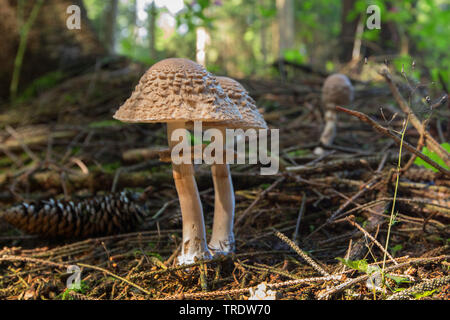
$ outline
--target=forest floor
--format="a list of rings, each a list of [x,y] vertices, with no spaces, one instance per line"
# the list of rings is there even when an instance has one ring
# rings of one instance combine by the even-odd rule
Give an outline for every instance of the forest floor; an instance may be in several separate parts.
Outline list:
[[[194,264],[188,268],[175,265],[181,239],[181,216],[170,165],[159,161],[156,151],[167,147],[165,124],[124,124],[113,120],[111,116],[129,95],[144,71],[142,67],[118,61],[66,79],[13,107],[7,106],[1,116],[0,207],[3,211],[14,203],[52,198],[73,200],[121,191],[146,192],[146,221],[132,232],[86,239],[63,240],[47,239],[25,234],[0,219],[0,299],[248,299],[259,284],[266,283],[279,299],[340,299],[346,300],[377,299],[450,299],[449,258],[450,179],[447,174],[408,164],[412,154],[404,150],[401,159],[401,171],[397,182],[398,145],[389,137],[376,132],[371,126],[350,115],[340,112],[337,139],[322,158],[313,155],[323,124],[323,113],[320,108],[320,89],[324,78],[319,75],[303,73],[291,75],[287,81],[241,79],[262,110],[270,128],[280,128],[280,173],[273,176],[260,176],[258,165],[231,165],[236,198],[236,253],[232,256]],[[368,83],[355,80],[356,100],[347,108],[363,112],[393,132],[401,132],[405,118],[385,81]],[[195,171],[203,205],[208,237],[211,233],[214,196],[209,165],[198,165]],[[415,110],[419,118],[430,117],[429,132],[442,143],[450,130],[440,119],[449,119],[449,110],[444,107],[434,112],[421,107]],[[81,287],[68,289],[66,285],[71,264],[81,268]],[[405,140],[416,148],[421,134],[410,124],[404,134]],[[420,98],[411,100],[413,105],[422,105]]]

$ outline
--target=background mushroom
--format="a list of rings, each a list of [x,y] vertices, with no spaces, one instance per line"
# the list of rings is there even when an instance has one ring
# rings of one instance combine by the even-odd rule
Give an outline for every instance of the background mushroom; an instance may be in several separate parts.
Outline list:
[[[235,246],[235,242],[233,230],[235,205],[235,199],[232,181],[228,164],[212,164],[211,168],[215,192],[215,197],[214,216],[212,236],[209,245],[210,250],[215,254],[228,254],[234,251]],[[248,94],[244,87],[237,81],[227,77],[215,77],[228,96],[238,107],[243,119],[230,121],[216,122],[205,124],[206,127],[213,127],[221,130],[224,137],[226,128],[241,128],[245,130],[250,128],[259,129],[268,129],[267,125],[263,117],[258,111],[254,101]]]
[[[325,126],[321,135],[320,140],[321,145],[326,146],[332,144],[336,135],[337,119],[337,114],[335,110],[335,106],[344,106],[348,104],[353,100],[354,92],[353,86],[347,76],[340,74],[333,74],[326,78],[322,90],[322,102],[325,109]],[[323,147],[319,146],[314,149],[315,155],[320,155],[324,153]]]
[[[201,66],[187,59],[171,58],[156,63],[143,75],[131,96],[126,101],[115,114],[114,118],[124,122],[145,123],[166,122],[169,145],[171,149],[178,141],[172,141],[171,137],[173,131],[179,128],[186,128],[186,122],[199,121],[205,122],[214,121],[229,121],[242,119],[238,109],[226,95],[213,76]],[[194,170],[192,162],[188,164],[172,164],[175,184],[179,199],[183,222],[183,243],[181,253],[178,259],[178,264],[188,264],[193,262],[197,259],[209,259],[211,256],[206,244],[205,229],[202,207],[194,175]]]

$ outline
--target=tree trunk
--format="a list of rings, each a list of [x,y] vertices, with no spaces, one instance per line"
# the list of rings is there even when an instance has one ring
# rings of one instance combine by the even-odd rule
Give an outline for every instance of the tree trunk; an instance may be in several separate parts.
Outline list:
[[[29,32],[24,55],[20,70],[19,85],[19,91],[35,79],[44,74],[54,70],[69,68],[81,63],[90,63],[103,54],[104,50],[90,26],[82,0],[45,0],[39,10],[35,21]],[[8,100],[10,85],[14,69],[14,63],[19,45],[21,28],[23,24],[19,22],[18,4],[17,0],[0,0],[0,30],[2,45],[0,52],[0,100]],[[70,15],[66,11],[70,5],[78,5],[81,11],[80,22],[81,29],[68,29],[66,22]],[[23,23],[29,17],[36,0],[24,0]]]
[[[104,44],[108,53],[113,55],[115,46],[115,36],[116,22],[118,7],[118,0],[108,0],[106,7],[104,23],[103,29],[104,31]]]
[[[128,17],[129,21],[128,20],[129,28],[129,36],[130,34],[133,38],[136,36],[137,28],[137,0],[131,0],[130,2],[129,9],[129,13]]]
[[[353,52],[359,17],[349,20],[348,16],[352,9],[353,10],[356,0],[342,0],[341,24],[340,45],[340,52],[339,57],[340,61],[344,63],[352,60]]]
[[[380,31],[378,40],[375,42],[376,46],[366,47],[365,52],[366,56],[383,54],[384,55],[394,55],[400,53],[408,54],[409,50],[409,46],[408,39],[405,32],[400,29],[396,22],[392,21],[382,21],[381,29]],[[391,1],[385,1],[386,11],[391,11],[395,10],[395,4]],[[389,58],[386,60],[390,60]]]
[[[401,48],[402,42],[401,35],[398,28],[396,23],[394,21],[390,21],[386,23],[381,27],[380,38],[380,45],[383,49],[384,53],[391,54],[395,54],[399,52]],[[390,11],[396,8],[392,1],[385,1],[386,10]]]
[[[278,31],[279,35],[278,48],[278,56],[282,59],[284,50],[293,48],[295,39],[294,34],[295,30],[294,21],[294,5],[293,0],[276,0],[278,23]]]
[[[364,21],[360,18],[358,22],[357,27],[355,32],[353,49],[352,54],[352,60],[359,60],[361,53],[362,42],[362,38],[364,30]]]
[[[149,47],[150,55],[151,59],[155,59],[156,61],[156,50],[155,46],[156,42],[156,26],[157,14],[155,2],[153,0],[148,11],[149,23]]]
[[[259,18],[262,22],[260,29],[260,36],[261,48],[261,52],[263,60],[263,65],[266,65],[267,63],[267,28],[265,19],[263,16],[259,16]],[[262,6],[264,6],[265,2],[264,0],[260,0],[259,3]]]

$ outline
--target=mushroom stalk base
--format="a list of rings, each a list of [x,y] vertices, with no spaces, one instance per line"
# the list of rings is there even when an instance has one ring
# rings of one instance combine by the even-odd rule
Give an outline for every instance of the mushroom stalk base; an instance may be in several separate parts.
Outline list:
[[[192,164],[172,164],[174,181],[178,195],[182,215],[183,227],[183,242],[180,256],[178,258],[178,264],[181,265],[193,263],[197,260],[203,260],[212,258],[207,246],[205,228],[202,205],[194,176],[194,169]],[[184,123],[168,123],[168,134],[169,146],[173,147],[178,141],[171,141],[171,135],[174,130],[180,128],[184,128]]]
[[[233,230],[235,206],[235,200],[233,187],[229,168],[229,164],[213,164],[211,167],[215,193],[215,205],[212,237],[209,243],[209,247],[214,255],[226,255],[235,251],[235,242]]]
[[[336,136],[337,119],[337,115],[335,111],[333,110],[327,110],[325,114],[325,126],[320,138],[320,143],[325,146],[331,145],[333,142]],[[321,155],[325,152],[324,151],[322,147],[316,147],[314,151],[315,155]]]

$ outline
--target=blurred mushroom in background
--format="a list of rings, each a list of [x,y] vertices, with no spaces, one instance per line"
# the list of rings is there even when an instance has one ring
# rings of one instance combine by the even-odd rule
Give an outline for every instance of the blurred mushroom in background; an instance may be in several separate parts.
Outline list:
[[[320,146],[316,147],[313,154],[321,155],[325,152],[322,146],[327,146],[332,144],[336,136],[337,120],[337,114],[335,108],[337,106],[345,106],[353,101],[354,93],[353,87],[348,77],[342,74],[333,74],[326,78],[322,88],[322,103],[325,109],[325,125],[320,138]]]

